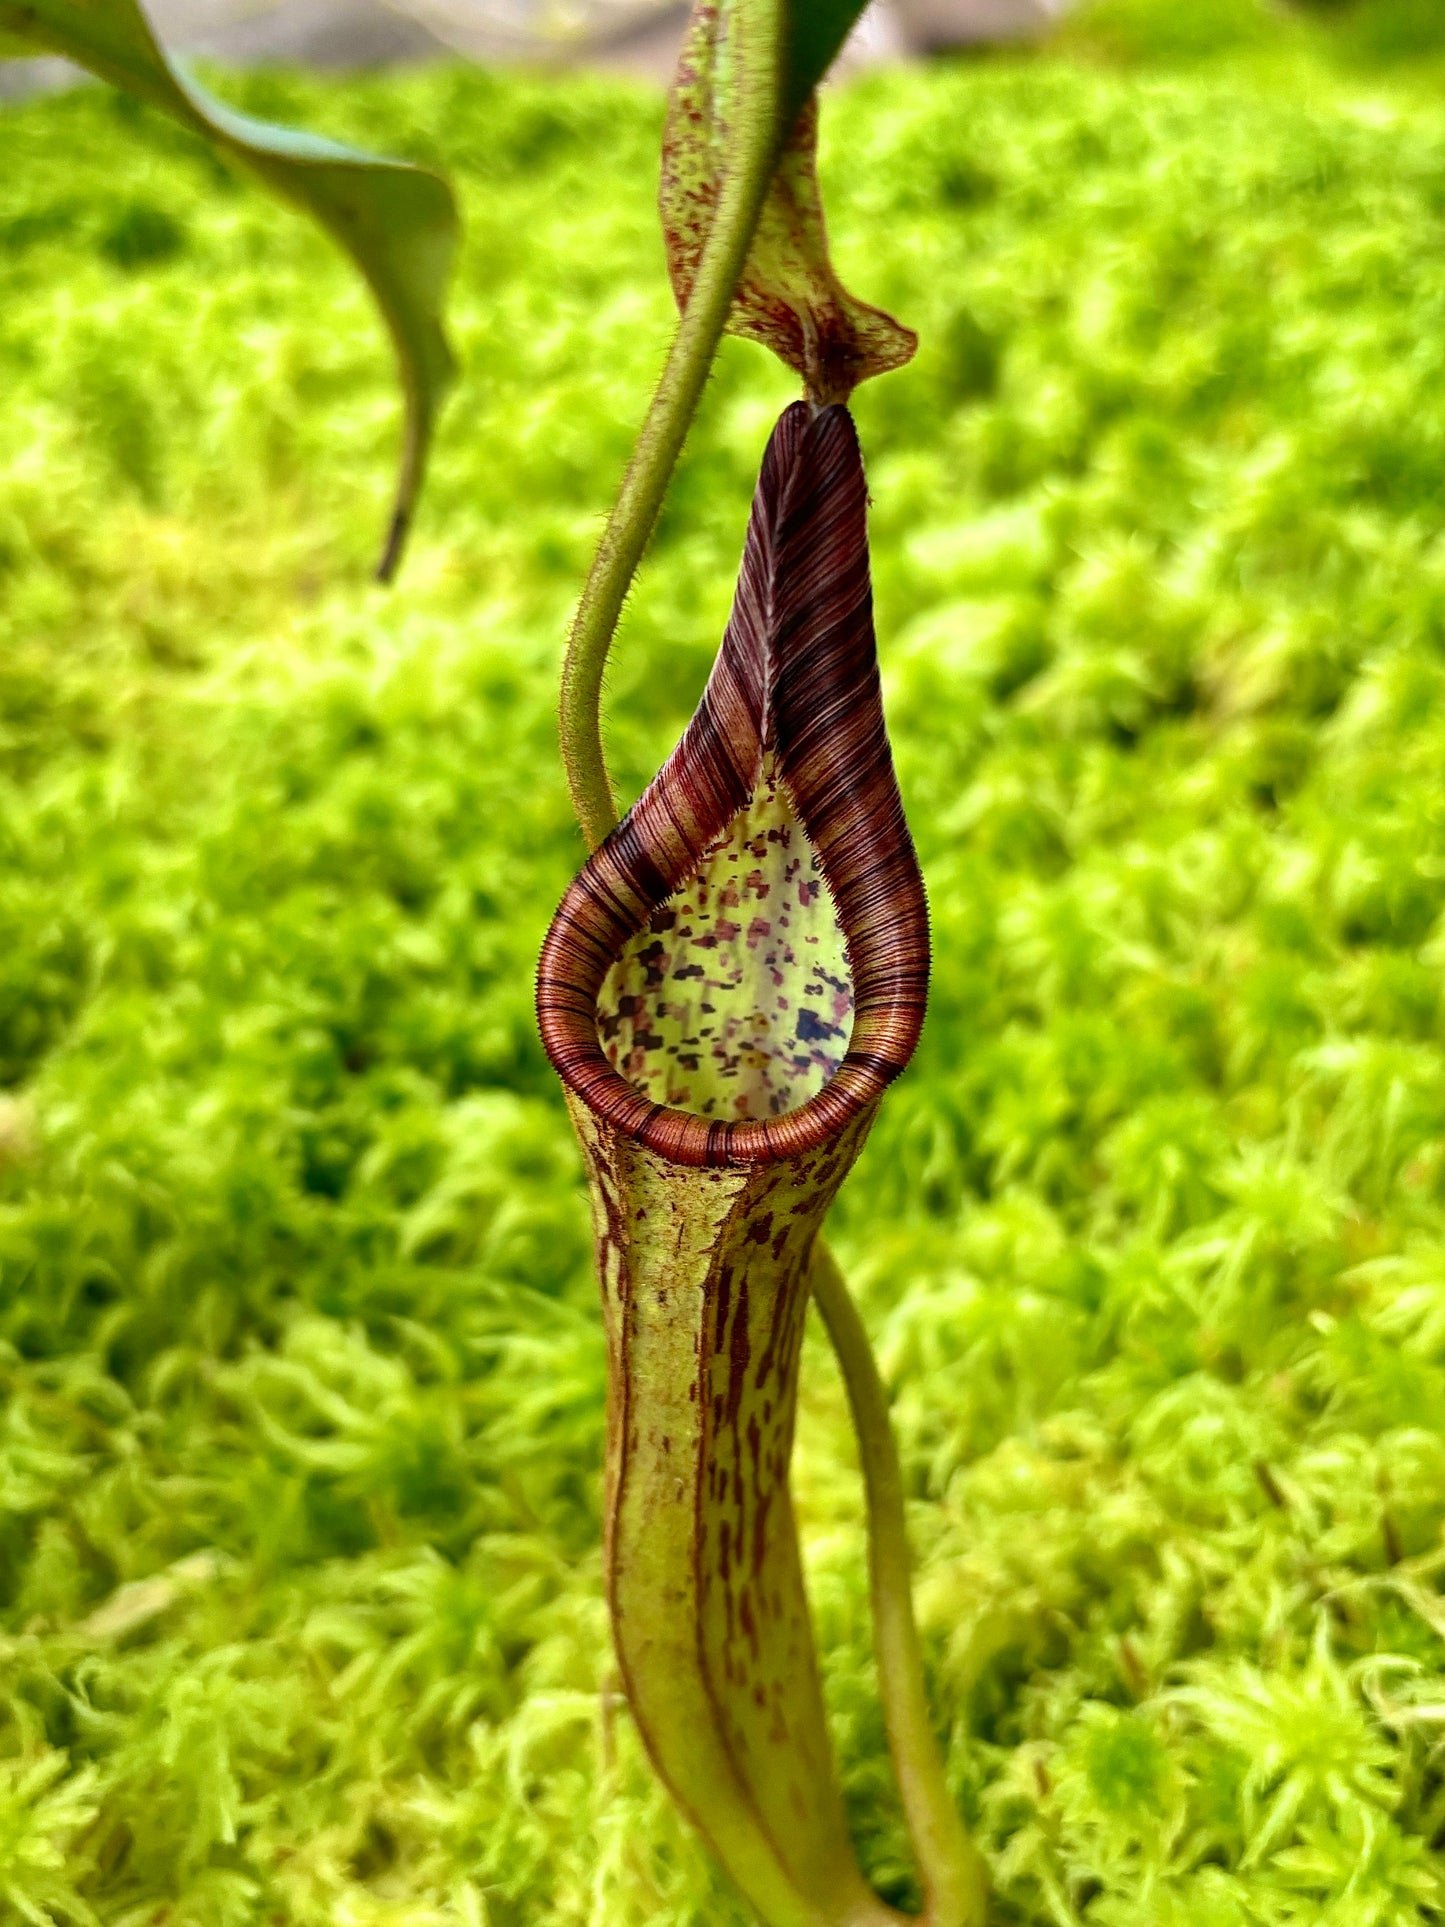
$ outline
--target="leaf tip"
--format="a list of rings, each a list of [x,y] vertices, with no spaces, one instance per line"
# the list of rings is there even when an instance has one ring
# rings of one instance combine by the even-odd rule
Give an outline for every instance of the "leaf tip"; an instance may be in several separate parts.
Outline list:
[[[384,586],[392,586],[404,555],[412,519],[410,504],[398,504],[392,515],[383,549],[375,571],[375,581]]]

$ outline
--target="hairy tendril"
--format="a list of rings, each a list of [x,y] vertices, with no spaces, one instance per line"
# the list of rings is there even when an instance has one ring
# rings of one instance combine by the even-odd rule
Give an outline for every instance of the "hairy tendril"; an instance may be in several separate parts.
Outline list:
[[[602,743],[601,704],[605,666],[625,599],[654,526],[726,325],[782,146],[783,56],[786,0],[735,0],[729,37],[734,59],[734,91],[727,166],[699,269],[613,509],[596,552],[571,629],[563,671],[559,709],[562,757],[576,814],[589,847],[595,849],[618,821]]]

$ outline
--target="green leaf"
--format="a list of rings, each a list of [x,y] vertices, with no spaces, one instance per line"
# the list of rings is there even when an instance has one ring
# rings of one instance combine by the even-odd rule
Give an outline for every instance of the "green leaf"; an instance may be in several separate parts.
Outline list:
[[[396,503],[378,574],[390,581],[401,558],[440,404],[454,375],[454,363],[443,331],[442,314],[458,232],[458,217],[452,191],[441,177],[416,165],[375,157],[319,137],[265,123],[232,110],[179,70],[166,56],[137,0],[0,0],[0,53],[15,42],[63,55],[199,132],[243,162],[270,187],[314,216],[352,258],[372,289],[393,340],[406,397],[406,433]]]
[[[791,0],[788,9],[788,42],[785,56],[782,104],[789,123],[800,112],[808,97],[827,72],[864,9],[867,0]]]

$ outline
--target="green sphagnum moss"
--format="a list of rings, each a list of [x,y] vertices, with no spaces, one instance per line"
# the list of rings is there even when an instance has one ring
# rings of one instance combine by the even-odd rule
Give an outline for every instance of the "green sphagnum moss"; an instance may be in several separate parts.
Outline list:
[[[365,582],[395,434],[389,364],[363,295],[324,244],[159,120],[84,90],[0,118],[0,1920],[116,1927],[654,1927],[741,1917],[650,1777],[611,1679],[596,1546],[603,1363],[576,1155],[529,1013],[535,946],[578,854],[553,742],[559,639],[670,322],[651,197],[660,103],[623,87],[442,72],[327,89],[273,75],[231,89],[246,106],[445,164],[468,204],[456,330],[468,372],[442,433],[403,598]],[[918,363],[858,398],[874,493],[878,612],[896,748],[932,897],[938,974],[925,1042],[844,1198],[836,1233],[888,1369],[913,1515],[930,1689],[961,1802],[993,1864],[999,1922],[1128,1927],[1404,1927],[1443,1915],[1445,1542],[1445,96],[1314,51],[1113,70],[1079,54],[870,78],[830,105],[825,156],[840,268],[922,332]],[[756,350],[728,345],[625,626],[612,677],[612,761],[635,794],[692,706],[724,615],[759,448],[787,387]],[[816,1334],[805,1367],[799,1492],[831,1709],[866,1867],[902,1903],[911,1884],[870,1671],[858,1490],[838,1378]]]

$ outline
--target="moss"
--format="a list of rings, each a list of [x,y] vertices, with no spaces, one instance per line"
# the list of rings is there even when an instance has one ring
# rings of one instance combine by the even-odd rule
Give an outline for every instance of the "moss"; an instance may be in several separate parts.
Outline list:
[[[729,1923],[740,1913],[651,1782],[611,1677],[596,1541],[604,1366],[575,1154],[531,1025],[531,959],[577,852],[554,752],[553,681],[565,617],[669,325],[650,188],[660,109],[650,95],[444,71],[332,87],[283,75],[227,85],[241,102],[452,166],[468,207],[456,326],[466,363],[400,593],[367,582],[397,431],[387,356],[364,299],[324,242],[151,117],[79,91],[0,119],[0,1914],[65,1923]],[[900,766],[931,890],[938,964],[928,1033],[843,1201],[838,1230],[889,1368],[912,1501],[933,1700],[959,1794],[993,1861],[1001,1919],[1127,1927],[1437,1919],[1445,1787],[1433,1738],[1445,1641],[1445,1038],[1438,995],[1445,864],[1439,107],[1403,75],[1351,74],[1337,52],[1149,73],[1038,58],[871,78],[832,103],[825,160],[843,271],[923,331],[918,363],[858,398],[871,472],[880,629]],[[624,785],[640,788],[692,706],[725,612],[758,454],[787,386],[755,353],[725,352],[616,657],[609,734]],[[799,1491],[833,1715],[863,1853],[890,1895],[913,1891],[871,1687],[857,1489],[838,1383],[816,1338],[806,1361]]]

